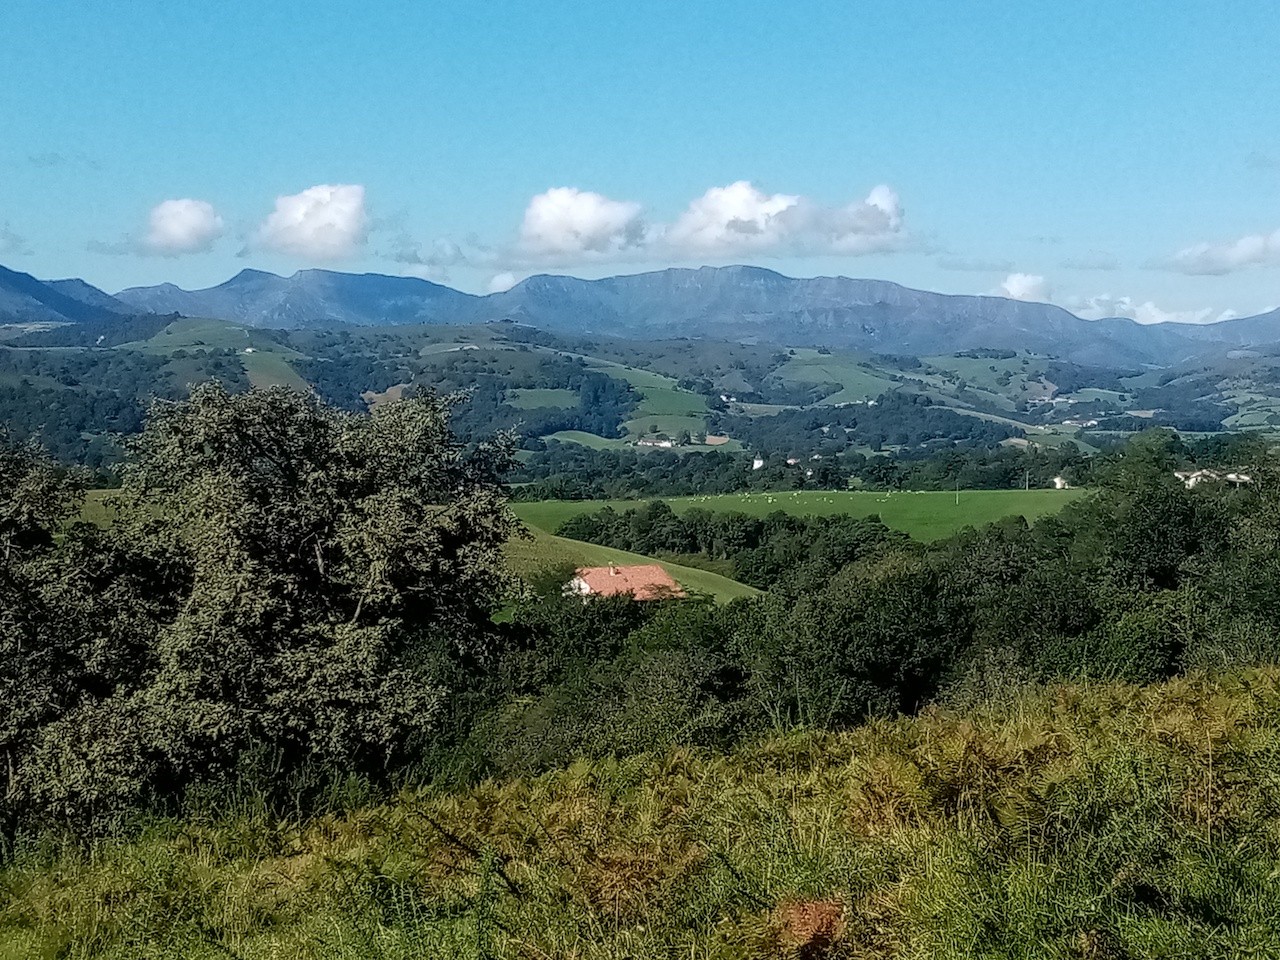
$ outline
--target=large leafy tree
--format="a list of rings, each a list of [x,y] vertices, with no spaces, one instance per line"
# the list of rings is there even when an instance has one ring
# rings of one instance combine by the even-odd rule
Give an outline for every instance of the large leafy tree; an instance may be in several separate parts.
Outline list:
[[[423,395],[378,407],[370,416],[334,411],[310,396],[277,388],[233,395],[213,383],[194,389],[188,401],[158,403],[134,449],[109,535],[69,537],[63,551],[81,551],[89,569],[112,563],[92,585],[71,576],[66,595],[97,607],[95,623],[129,625],[138,646],[127,671],[110,673],[78,706],[44,728],[30,751],[24,781],[30,799],[47,808],[79,812],[120,801],[135,804],[141,792],[169,793],[235,765],[251,749],[266,747],[279,769],[315,764],[371,773],[391,768],[432,736],[453,679],[493,656],[491,617],[508,584],[500,552],[516,523],[505,507],[499,477],[507,462],[508,444],[464,447],[449,431],[450,400]],[[144,623],[126,611],[146,610]]]

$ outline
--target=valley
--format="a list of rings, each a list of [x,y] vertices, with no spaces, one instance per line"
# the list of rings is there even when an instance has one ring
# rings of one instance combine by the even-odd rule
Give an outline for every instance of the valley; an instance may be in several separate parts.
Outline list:
[[[779,347],[700,340],[645,341],[553,334],[515,323],[451,326],[344,327],[327,330],[272,330],[217,320],[138,318],[89,323],[0,326],[0,410],[17,438],[37,437],[69,458],[109,467],[114,437],[135,430],[150,397],[183,397],[189,383],[212,377],[233,388],[279,386],[314,391],[327,401],[352,410],[413,387],[470,396],[459,422],[474,435],[514,429],[526,453],[550,443],[581,444],[594,449],[674,450],[683,453],[751,451],[769,458],[894,454],[919,455],[958,445],[1000,443],[1054,448],[1069,443],[1088,453],[1151,426],[1168,426],[1193,435],[1236,430],[1273,431],[1280,423],[1280,357],[1261,355],[1198,361],[1163,370],[1129,370],[1086,366],[1025,351],[986,349],[913,357],[813,347]]]

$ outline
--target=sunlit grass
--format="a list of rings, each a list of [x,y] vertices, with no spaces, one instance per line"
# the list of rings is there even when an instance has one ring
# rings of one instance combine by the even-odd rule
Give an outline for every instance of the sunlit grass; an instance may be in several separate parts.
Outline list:
[[[0,873],[0,957],[629,957],[638,960],[683,957],[1079,958],[1273,956],[1280,939],[1280,678],[1275,671],[1251,671],[1212,680],[1197,676],[1154,687],[1054,687],[961,715],[940,710],[842,733],[794,733],[725,755],[685,749],[632,759],[578,763],[540,778],[483,784],[463,792],[407,791],[393,802],[303,823],[275,821],[248,805],[237,815],[158,823],[129,841],[101,842],[88,849],[31,848]],[[829,949],[803,951],[793,918],[813,903],[835,912],[839,934]]]

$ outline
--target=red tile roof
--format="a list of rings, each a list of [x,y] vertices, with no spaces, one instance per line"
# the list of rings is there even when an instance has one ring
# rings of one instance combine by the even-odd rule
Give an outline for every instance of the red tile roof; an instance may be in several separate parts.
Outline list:
[[[657,564],[580,568],[576,573],[576,579],[587,589],[577,591],[591,595],[610,596],[627,593],[632,594],[636,600],[649,600],[685,596],[683,590],[665,569]]]

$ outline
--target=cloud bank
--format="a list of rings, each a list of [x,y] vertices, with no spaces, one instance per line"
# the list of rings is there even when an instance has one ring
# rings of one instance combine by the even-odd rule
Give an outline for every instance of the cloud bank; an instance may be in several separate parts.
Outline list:
[[[1193,310],[1170,310],[1162,308],[1150,300],[1140,301],[1132,297],[1101,294],[1086,298],[1077,297],[1064,300],[1062,306],[1085,319],[1092,320],[1115,317],[1131,319],[1141,324],[1172,323],[1200,324],[1224,321],[1239,316],[1236,311],[1208,308]]]
[[[341,260],[352,256],[367,242],[369,219],[365,205],[365,188],[361,185],[340,184],[336,185],[323,184],[311,187],[297,194],[277,196],[274,210],[262,223],[255,236],[257,246],[309,260]]]
[[[223,219],[208,201],[185,198],[165,200],[150,210],[147,231],[141,243],[142,251],[161,256],[172,257],[210,250],[217,239],[223,235]]]
[[[553,259],[565,257],[597,259],[613,257],[644,245],[645,229],[640,203],[614,200],[600,194],[571,187],[555,187],[533,197],[525,210],[518,245],[520,252],[534,257]]]
[[[767,256],[822,254],[859,255],[901,248],[906,238],[903,210],[899,196],[889,186],[877,186],[862,200],[843,206],[827,206],[799,195],[765,192],[745,179],[705,191],[668,224],[649,224],[641,204],[571,187],[555,187],[533,197],[526,208],[514,254],[523,262],[566,264],[574,262],[653,258],[689,259],[716,258],[748,254]]]
[[[1044,276],[1024,273],[1010,273],[998,288],[994,291],[995,295],[1022,301],[1049,302],[1051,298],[1052,289]]]
[[[1248,268],[1269,265],[1280,265],[1280,229],[1268,234],[1251,234],[1223,244],[1200,243],[1182,249],[1171,256],[1163,265],[1178,272],[1191,275],[1224,275]]]

